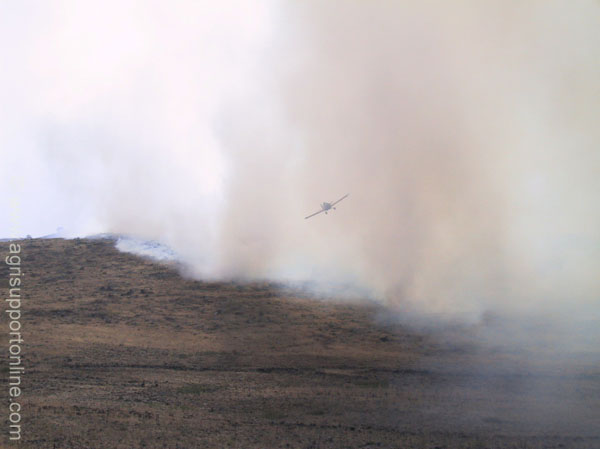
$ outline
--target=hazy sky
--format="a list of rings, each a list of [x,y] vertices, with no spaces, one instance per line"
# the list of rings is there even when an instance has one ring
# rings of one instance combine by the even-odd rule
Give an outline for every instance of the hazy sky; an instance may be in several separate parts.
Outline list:
[[[597,1],[349,2],[226,2],[70,1],[5,3],[0,6],[2,67],[0,74],[1,113],[0,145],[3,167],[0,236],[44,235],[62,227],[68,237],[109,231],[162,240],[180,253],[198,276],[273,277],[352,281],[369,288],[390,303],[412,310],[479,318],[486,310],[502,308],[548,309],[580,307],[598,312],[600,253],[600,126],[600,5]],[[321,202],[352,194],[334,214],[303,221]]]
[[[0,77],[2,93],[2,128],[0,136],[3,163],[23,182],[20,189],[7,177],[2,177],[2,192],[19,199],[22,213],[19,235],[52,233],[61,225],[70,236],[105,231],[112,226],[107,209],[137,197],[141,204],[127,206],[146,210],[161,204],[147,204],[137,193],[144,191],[150,199],[152,189],[169,190],[169,202],[193,202],[203,195],[217,195],[222,187],[223,161],[214,131],[216,116],[223,104],[247,89],[248,78],[271,34],[272,23],[268,4],[249,4],[245,2],[226,2],[216,7],[213,2],[178,2],[177,8],[166,2],[109,1],[103,2],[56,1],[52,2],[18,2],[0,6],[3,67]],[[0,221],[0,235],[10,235],[7,219]]]

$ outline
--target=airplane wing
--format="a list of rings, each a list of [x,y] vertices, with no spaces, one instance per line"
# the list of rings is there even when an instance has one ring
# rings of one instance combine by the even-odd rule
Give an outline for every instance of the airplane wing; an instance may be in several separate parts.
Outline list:
[[[320,213],[325,211],[326,210],[322,209],[321,210],[306,217],[304,218],[306,219],[310,218]]]
[[[344,199],[350,195],[348,194],[344,195],[343,197],[332,203],[331,204],[332,207],[343,200]]]

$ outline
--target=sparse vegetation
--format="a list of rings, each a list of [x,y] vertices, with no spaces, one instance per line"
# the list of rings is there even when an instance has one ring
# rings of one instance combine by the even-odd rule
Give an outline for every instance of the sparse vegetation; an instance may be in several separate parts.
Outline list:
[[[262,414],[265,419],[270,420],[281,420],[287,417],[287,416],[282,410],[272,409],[267,409],[262,411]]]
[[[358,379],[354,380],[353,384],[359,387],[366,388],[388,388],[389,386],[389,381],[385,380],[377,379]]]
[[[177,389],[178,393],[200,395],[208,393],[212,393],[221,390],[222,388],[221,386],[208,384],[190,384],[188,385],[182,386]]]
[[[135,449],[140,448],[344,448],[463,449],[547,448],[597,449],[600,402],[600,380],[595,371],[569,366],[572,376],[543,367],[545,379],[555,380],[549,393],[542,391],[531,375],[509,376],[489,369],[499,356],[463,346],[457,352],[455,343],[387,323],[379,327],[375,318],[382,315],[375,306],[315,301],[275,284],[204,283],[181,278],[173,268],[116,251],[111,240],[33,240],[27,243],[28,279],[23,319],[27,370],[24,378],[23,440],[19,447],[26,449],[53,448]],[[6,392],[8,367],[2,364],[0,386]],[[0,343],[5,355],[8,349],[6,337]],[[5,406],[0,419],[7,420]],[[74,274],[63,272],[66,265]]]

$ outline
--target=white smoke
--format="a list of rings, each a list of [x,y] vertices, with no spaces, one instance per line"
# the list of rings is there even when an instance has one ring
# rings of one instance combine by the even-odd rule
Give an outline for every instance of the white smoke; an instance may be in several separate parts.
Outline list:
[[[552,316],[585,317],[598,316],[600,258],[599,151],[600,7],[597,2],[488,2],[452,4],[447,2],[263,2],[249,6],[244,2],[170,4],[133,2],[62,2],[41,8],[38,15],[29,16],[29,7],[5,6],[22,26],[3,29],[3,50],[13,63],[2,76],[3,92],[13,109],[1,115],[14,129],[1,135],[7,164],[31,163],[31,178],[38,179],[29,193],[57,205],[65,224],[73,234],[96,232],[124,233],[159,240],[171,246],[199,277],[262,277],[350,282],[367,288],[389,305],[404,312],[475,321],[488,312],[529,314],[541,309]],[[323,202],[351,192],[335,213],[303,220]],[[54,207],[42,206],[32,220],[51,215]]]

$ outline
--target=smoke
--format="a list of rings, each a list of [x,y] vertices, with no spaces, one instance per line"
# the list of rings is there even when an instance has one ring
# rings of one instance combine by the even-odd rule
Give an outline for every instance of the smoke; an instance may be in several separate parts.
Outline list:
[[[27,10],[14,13],[35,33],[23,40],[16,67],[3,76],[4,91],[17,88],[19,130],[5,144],[26,140],[30,159],[45,161],[33,174],[59,193],[53,196],[67,216],[72,234],[103,231],[136,235],[167,242],[188,264],[197,277],[264,278],[348,283],[371,290],[372,295],[403,314],[472,322],[497,314],[549,316],[578,324],[598,317],[600,257],[599,152],[600,7],[597,2],[357,2],[262,3],[249,11],[243,2],[178,4],[177,8],[146,2],[61,3],[45,15],[29,16]],[[350,193],[333,213],[303,220],[323,202],[333,200]]]
[[[409,2],[348,2],[341,6],[310,2],[288,7],[283,13],[288,26],[267,67],[270,77],[256,101],[242,100],[236,107],[238,132],[221,132],[221,143],[233,166],[226,187],[227,206],[222,221],[219,257],[220,268],[233,275],[262,275],[291,262],[297,270],[315,266],[333,276],[345,274],[402,310],[477,321],[485,312],[553,313],[595,309],[600,288],[600,210],[597,203],[600,134],[593,121],[598,111],[600,63],[595,49],[600,39],[596,26],[600,13],[597,3],[524,5],[488,2],[483,6]],[[330,217],[319,216],[306,222],[299,219],[304,212],[312,212],[321,200],[332,200],[349,191],[352,196]]]

